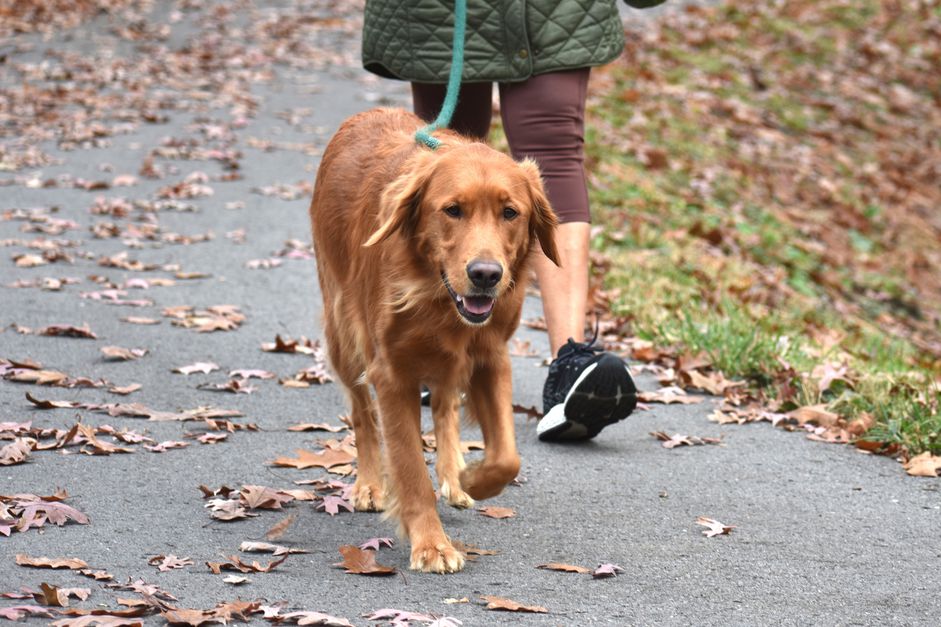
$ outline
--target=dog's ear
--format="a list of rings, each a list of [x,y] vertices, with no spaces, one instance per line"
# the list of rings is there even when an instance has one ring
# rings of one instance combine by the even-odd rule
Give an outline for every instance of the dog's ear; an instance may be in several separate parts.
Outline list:
[[[367,247],[380,243],[397,231],[401,231],[404,235],[409,236],[416,230],[420,215],[419,210],[425,190],[433,172],[435,162],[427,151],[421,151],[415,154],[415,160],[411,167],[406,168],[406,172],[390,183],[382,193],[378,217],[381,223],[363,245]]]
[[[530,221],[530,233],[538,239],[541,248],[546,257],[557,266],[561,266],[555,240],[555,233],[558,223],[558,219],[547,198],[538,167],[534,161],[527,159],[519,163],[528,180],[529,193],[533,211]]]

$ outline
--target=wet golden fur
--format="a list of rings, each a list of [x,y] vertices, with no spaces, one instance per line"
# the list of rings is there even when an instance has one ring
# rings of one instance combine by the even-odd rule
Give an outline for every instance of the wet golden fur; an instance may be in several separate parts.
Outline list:
[[[537,242],[549,259],[558,259],[553,238],[556,219],[545,196],[537,167],[530,161],[519,163],[483,144],[446,131],[437,134],[445,143],[435,151],[415,145],[414,133],[422,124],[416,116],[402,110],[378,109],[351,117],[342,125],[326,149],[319,169],[310,213],[324,308],[325,334],[332,366],[349,394],[359,459],[352,500],[358,510],[387,510],[411,542],[411,567],[422,571],[453,572],[463,568],[463,557],[451,544],[437,515],[435,494],[421,452],[419,390],[423,383],[431,389],[437,449],[436,471],[442,497],[453,506],[464,507],[497,494],[516,476],[520,465],[514,437],[510,364],[506,343],[519,323],[530,254]],[[473,289],[465,267],[474,259],[495,260],[504,268],[490,319],[474,325],[461,316],[442,278],[442,272],[458,295]],[[459,398],[466,391],[468,418],[480,425],[486,445],[484,460],[465,468],[459,440]],[[461,216],[455,218],[444,209],[459,205]],[[377,403],[372,402],[369,386],[374,387]],[[519,213],[508,219],[507,206]]]

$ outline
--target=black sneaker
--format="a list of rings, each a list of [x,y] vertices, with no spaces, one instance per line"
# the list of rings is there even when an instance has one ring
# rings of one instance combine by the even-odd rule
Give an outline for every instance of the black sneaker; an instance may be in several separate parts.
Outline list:
[[[576,342],[571,338],[560,350],[557,358],[550,363],[548,375],[544,387],[544,416],[537,425],[538,439],[545,441],[573,441],[593,438],[604,428],[625,418],[634,410],[637,401],[636,388],[625,362],[620,358],[594,345],[594,340],[589,343]]]

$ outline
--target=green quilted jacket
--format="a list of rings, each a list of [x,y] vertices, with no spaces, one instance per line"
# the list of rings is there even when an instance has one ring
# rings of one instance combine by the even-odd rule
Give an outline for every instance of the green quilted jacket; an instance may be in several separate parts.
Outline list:
[[[615,0],[468,0],[467,30],[463,74],[463,82],[502,81],[518,81],[547,72],[601,65],[617,58],[624,46],[623,28]],[[454,0],[366,0],[363,35],[363,64],[366,69],[382,76],[418,82],[443,83],[447,81],[451,61],[454,14]],[[659,4],[650,0],[629,0],[629,4]]]

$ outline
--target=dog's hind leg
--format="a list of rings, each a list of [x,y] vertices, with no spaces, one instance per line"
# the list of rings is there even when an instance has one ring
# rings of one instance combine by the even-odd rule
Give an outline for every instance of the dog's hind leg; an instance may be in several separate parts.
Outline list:
[[[370,368],[369,377],[375,388],[383,433],[393,505],[389,513],[398,519],[401,531],[408,536],[411,547],[410,568],[426,572],[448,573],[463,570],[465,558],[453,546],[445,534],[436,509],[436,500],[430,477],[426,468],[421,439],[419,389],[418,381],[401,381],[402,375],[387,364]]]
[[[512,408],[512,387],[509,355],[505,351],[499,357],[477,367],[472,375],[468,392],[468,409],[472,418],[480,425],[485,440],[485,456],[482,461],[470,465],[461,472],[460,478],[463,489],[474,499],[485,499],[499,494],[507,484],[517,476],[520,466],[520,461],[516,446]]]
[[[440,493],[449,505],[459,508],[471,508],[475,501],[460,487],[460,472],[464,469],[465,464],[460,444],[460,424],[458,411],[459,395],[456,390],[448,394],[441,388],[435,388],[431,394],[437,453],[435,469],[437,474]]]

